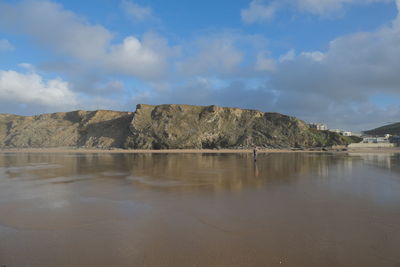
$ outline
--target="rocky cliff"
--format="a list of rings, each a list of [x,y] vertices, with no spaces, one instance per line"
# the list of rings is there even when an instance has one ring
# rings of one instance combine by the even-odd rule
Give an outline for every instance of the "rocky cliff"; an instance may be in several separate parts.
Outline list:
[[[347,143],[339,136],[332,133],[320,132],[309,128],[307,124],[296,118],[276,113],[266,113],[254,110],[246,110],[235,108],[225,108],[214,106],[166,105],[153,106],[140,104],[135,112],[95,111],[76,111],[72,112],[47,114],[29,117],[4,114],[0,114],[0,148],[53,147],[79,147],[108,149],[113,148],[157,149],[190,148],[236,148],[254,145],[277,148],[327,146]]]
[[[57,113],[26,117],[13,115],[0,115],[0,147],[7,148],[27,148],[31,147],[35,148],[48,147],[79,147],[102,148],[123,147],[129,133],[129,125],[132,120],[133,113],[127,112],[121,112],[98,110],[100,111],[78,111],[63,113]]]

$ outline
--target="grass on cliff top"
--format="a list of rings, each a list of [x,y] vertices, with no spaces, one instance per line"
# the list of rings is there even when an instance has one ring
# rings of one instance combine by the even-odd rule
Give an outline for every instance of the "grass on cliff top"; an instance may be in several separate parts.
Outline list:
[[[396,135],[400,135],[400,122],[398,123],[396,123],[384,126],[371,130],[365,132],[366,134],[375,135],[382,135],[387,134]]]
[[[314,129],[310,129],[318,146],[322,147],[326,147],[338,145],[348,145],[352,143],[358,143],[362,141],[362,138],[354,136],[343,136],[337,133],[332,132],[328,131],[321,131]]]

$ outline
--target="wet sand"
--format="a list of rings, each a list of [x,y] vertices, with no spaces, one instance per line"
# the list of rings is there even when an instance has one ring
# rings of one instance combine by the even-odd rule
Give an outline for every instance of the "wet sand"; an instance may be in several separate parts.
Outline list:
[[[208,154],[213,153],[252,153],[252,149],[172,149],[156,150],[134,149],[95,149],[73,148],[26,148],[21,149],[20,148],[16,149],[0,149],[0,153],[11,153],[15,152],[22,153],[125,153],[130,154],[153,153],[158,153],[163,154],[170,153],[174,154],[179,153],[204,153]],[[259,150],[260,153],[265,153],[269,152],[273,153],[280,152],[292,152],[292,150],[286,150],[273,149],[269,150]]]
[[[0,266],[141,266],[399,266],[400,222],[400,154],[352,153],[347,154],[329,153],[281,153],[261,154],[255,164],[250,154],[237,153],[211,154],[196,153],[156,154],[72,153],[2,153],[0,157]]]
[[[252,149],[172,149],[156,150],[134,149],[96,149],[74,148],[17,148],[13,149],[0,149],[0,153],[125,153],[130,154],[153,153],[165,154],[188,153],[204,153],[208,154],[223,153],[253,153]],[[346,153],[350,152],[369,153],[400,153],[400,147],[396,147],[392,148],[354,148],[344,151],[334,149],[326,151],[320,150],[303,150],[281,149],[259,149],[257,153],[324,153],[328,152],[335,153]]]

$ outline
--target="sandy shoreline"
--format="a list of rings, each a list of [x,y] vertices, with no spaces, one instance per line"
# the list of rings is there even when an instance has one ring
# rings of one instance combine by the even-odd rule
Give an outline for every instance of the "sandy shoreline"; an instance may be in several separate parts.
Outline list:
[[[252,153],[252,149],[179,149],[157,150],[113,149],[95,149],[73,148],[23,148],[19,149],[0,149],[0,153],[125,153],[130,154],[153,153],[204,153],[208,154],[229,153]],[[396,147],[394,148],[374,148],[370,149],[366,148],[358,149],[350,149],[346,151],[330,150],[326,151],[318,150],[301,150],[279,149],[262,149],[258,150],[258,153],[400,153],[400,147]]]

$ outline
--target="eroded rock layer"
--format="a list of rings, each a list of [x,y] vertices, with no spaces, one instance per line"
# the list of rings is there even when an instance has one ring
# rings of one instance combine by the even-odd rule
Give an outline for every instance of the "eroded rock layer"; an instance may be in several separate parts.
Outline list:
[[[317,131],[309,128],[306,123],[296,118],[276,113],[266,113],[258,111],[214,106],[166,105],[154,106],[139,104],[135,112],[121,112],[101,110],[95,111],[78,111],[30,116],[21,116],[5,114],[0,114],[0,148],[22,148],[73,147],[109,149],[114,148],[156,149],[213,148],[233,148],[248,147],[254,145],[277,148],[300,147],[310,147],[343,144],[347,142],[336,134]]]

